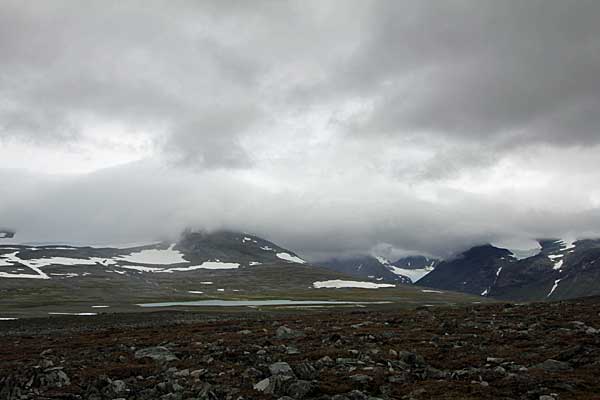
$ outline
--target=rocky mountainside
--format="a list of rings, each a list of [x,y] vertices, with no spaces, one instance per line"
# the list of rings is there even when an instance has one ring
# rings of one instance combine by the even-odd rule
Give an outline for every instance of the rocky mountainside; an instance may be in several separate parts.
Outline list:
[[[574,242],[553,239],[539,241],[541,248],[537,254],[521,259],[509,250],[488,245],[476,247],[467,251],[454,259],[440,263],[433,272],[419,280],[416,284],[433,288],[459,291],[502,299],[525,300],[555,300],[597,295],[600,294],[600,260],[600,240],[582,240]]]
[[[342,310],[285,315],[256,315],[252,318],[204,316],[190,313],[85,317],[93,329],[85,329],[79,316],[4,322],[0,327],[0,398],[8,400],[75,399],[101,400],[118,399],[147,400],[238,399],[374,400],[485,399],[561,400],[597,399],[600,389],[597,373],[600,362],[600,304],[598,298],[568,302],[519,305],[494,303],[457,307],[426,307],[379,312]]]
[[[359,256],[350,258],[337,258],[317,263],[318,265],[328,269],[344,273],[358,278],[375,279],[375,280],[390,283],[395,283],[412,284],[434,269],[439,261],[422,256],[412,256],[399,259],[395,262],[391,262],[383,257],[373,256]]]

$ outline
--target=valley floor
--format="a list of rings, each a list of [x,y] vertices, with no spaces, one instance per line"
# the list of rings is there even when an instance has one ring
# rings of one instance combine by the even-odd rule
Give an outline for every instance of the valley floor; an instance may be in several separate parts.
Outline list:
[[[499,303],[448,307],[444,306],[389,310],[343,310],[302,313],[231,313],[221,317],[204,313],[155,312],[139,314],[120,314],[91,317],[67,317],[4,321],[0,327],[0,399],[329,399],[334,400],[379,399],[600,399],[600,382],[597,378],[600,360],[600,298],[589,298],[565,302],[516,305]]]

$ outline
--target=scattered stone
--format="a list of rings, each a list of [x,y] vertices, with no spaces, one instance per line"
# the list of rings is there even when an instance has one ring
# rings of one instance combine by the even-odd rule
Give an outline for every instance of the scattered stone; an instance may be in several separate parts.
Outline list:
[[[314,388],[311,382],[303,380],[299,380],[294,382],[289,385],[286,391],[288,395],[295,399],[302,399],[306,397]]]
[[[165,347],[161,346],[155,346],[157,347],[152,347],[139,350],[135,352],[135,358],[138,359],[146,358],[150,358],[156,361],[166,362],[178,360],[178,359],[170,350]]]
[[[573,370],[568,362],[558,361],[553,359],[549,359],[541,363],[534,365],[532,368],[542,369],[548,372],[560,372]]]
[[[288,363],[284,362],[279,362],[272,364],[269,366],[269,370],[272,375],[292,375],[294,374],[292,369]]]
[[[302,331],[294,330],[285,326],[280,326],[276,331],[276,338],[281,339],[290,339],[299,338],[304,336],[304,333]]]
[[[358,374],[356,375],[351,375],[350,378],[353,382],[361,384],[365,384],[373,380],[371,379],[374,379],[367,375]]]

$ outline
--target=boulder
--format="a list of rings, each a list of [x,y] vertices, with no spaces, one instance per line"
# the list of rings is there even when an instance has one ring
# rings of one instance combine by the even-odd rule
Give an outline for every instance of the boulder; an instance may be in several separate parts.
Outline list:
[[[166,362],[178,360],[178,359],[170,350],[165,347],[161,346],[152,347],[141,349],[135,352],[135,358],[138,359],[146,358],[150,358],[156,361]]]

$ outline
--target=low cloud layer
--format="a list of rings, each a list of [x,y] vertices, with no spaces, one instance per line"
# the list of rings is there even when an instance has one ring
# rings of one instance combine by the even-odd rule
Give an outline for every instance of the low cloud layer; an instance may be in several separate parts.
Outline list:
[[[17,230],[20,240],[119,243],[175,237],[184,228],[248,230],[265,236],[313,259],[377,251],[391,254],[422,253],[445,257],[474,244],[516,238],[600,235],[600,174],[596,155],[600,149],[600,46],[600,4],[596,1],[365,1],[239,2],[81,2],[72,1],[28,2],[8,0],[0,4],[0,226]]]

